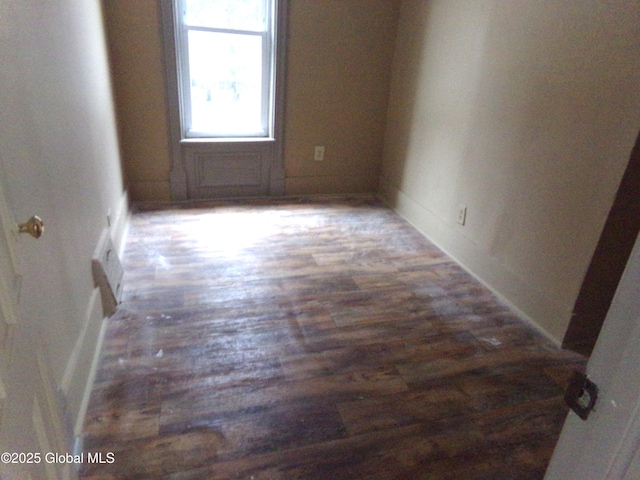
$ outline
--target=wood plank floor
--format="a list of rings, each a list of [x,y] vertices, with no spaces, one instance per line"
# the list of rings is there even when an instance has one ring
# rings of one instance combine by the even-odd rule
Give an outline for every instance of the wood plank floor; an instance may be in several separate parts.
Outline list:
[[[115,463],[83,466],[83,479],[194,479],[457,479],[542,479],[567,411],[562,400],[564,385],[572,370],[585,364],[581,356],[555,348],[509,310],[449,258],[373,197],[326,198],[204,203],[200,205],[148,208],[134,214],[125,256],[126,282],[123,303],[108,324],[101,360],[88,411],[84,433],[85,451],[115,453]]]

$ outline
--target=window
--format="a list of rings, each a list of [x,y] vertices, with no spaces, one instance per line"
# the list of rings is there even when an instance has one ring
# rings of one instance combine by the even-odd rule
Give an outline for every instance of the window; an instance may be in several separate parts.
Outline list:
[[[275,48],[274,28],[275,0],[174,0],[176,31],[176,47],[178,70],[182,138],[213,137],[273,137]]]
[[[170,186],[173,200],[266,196],[284,195],[283,139],[284,135],[284,93],[288,0],[159,0],[162,17],[171,154]]]

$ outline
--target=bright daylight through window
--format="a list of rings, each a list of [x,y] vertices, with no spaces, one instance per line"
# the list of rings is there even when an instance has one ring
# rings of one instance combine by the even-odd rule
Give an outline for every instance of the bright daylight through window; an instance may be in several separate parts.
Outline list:
[[[181,72],[180,79],[182,128],[184,137],[268,137],[272,135],[273,89],[273,39],[274,9],[273,0],[176,0],[178,27],[178,53]]]

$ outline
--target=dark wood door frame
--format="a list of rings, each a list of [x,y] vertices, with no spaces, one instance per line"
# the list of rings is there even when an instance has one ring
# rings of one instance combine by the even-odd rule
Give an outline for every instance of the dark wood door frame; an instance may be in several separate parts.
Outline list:
[[[640,229],[640,134],[639,134],[612,206],[574,307],[573,315],[563,341],[563,347],[587,355],[591,354],[630,254]]]

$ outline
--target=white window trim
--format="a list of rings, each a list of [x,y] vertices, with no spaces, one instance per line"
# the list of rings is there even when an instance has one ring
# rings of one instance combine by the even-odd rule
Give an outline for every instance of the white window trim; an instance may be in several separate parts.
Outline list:
[[[180,114],[181,136],[182,140],[198,138],[274,138],[274,116],[276,57],[274,50],[276,30],[275,23],[277,0],[268,0],[268,7],[265,13],[265,20],[267,27],[265,31],[256,31],[213,27],[195,26],[186,26],[183,20],[186,12],[185,0],[171,0],[173,7],[173,26],[175,34],[175,45],[176,64],[180,66],[178,74],[178,92],[180,100]],[[253,133],[245,132],[237,134],[219,134],[212,132],[192,130],[190,88],[188,46],[188,31],[201,31],[255,36],[262,37],[262,71],[264,75],[264,79],[262,83],[261,130]]]

